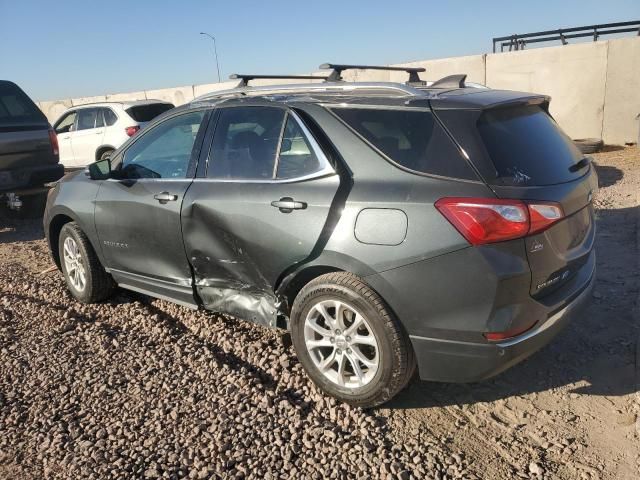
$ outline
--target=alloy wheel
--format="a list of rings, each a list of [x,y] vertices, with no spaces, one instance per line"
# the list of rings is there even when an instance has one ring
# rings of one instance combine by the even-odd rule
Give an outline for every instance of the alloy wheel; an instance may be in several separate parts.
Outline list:
[[[354,308],[343,301],[337,300],[324,300],[315,304],[310,310],[305,320],[304,329],[305,344],[309,354],[316,367],[325,377],[338,386],[350,388],[358,388],[367,385],[375,376],[379,368],[380,360],[380,346],[367,319]]]
[[[86,284],[86,272],[83,259],[78,245],[74,238],[70,237],[66,237],[63,244],[64,249],[63,253],[67,277],[75,289],[80,292],[84,291]]]

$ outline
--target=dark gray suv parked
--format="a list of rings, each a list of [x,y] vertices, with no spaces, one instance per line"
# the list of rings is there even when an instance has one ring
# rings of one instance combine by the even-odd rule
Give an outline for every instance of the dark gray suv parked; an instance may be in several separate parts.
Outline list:
[[[593,194],[597,185],[595,170],[548,114],[548,96],[467,87],[463,76],[447,78],[428,86],[409,68],[409,83],[346,83],[339,76],[346,66],[336,66],[326,82],[266,87],[246,86],[255,76],[242,76],[239,88],[205,96],[160,117],[115,152],[112,157],[61,181],[50,194],[44,222],[53,258],[64,274],[72,295],[83,303],[107,299],[116,285],[195,308],[202,307],[266,325],[289,328],[300,361],[318,387],[344,401],[363,407],[386,402],[406,385],[417,367],[421,379],[454,382],[478,381],[499,373],[549,342],[588,297],[595,271]]]
[[[10,208],[20,210],[30,216],[41,215],[44,205],[46,184],[57,180],[63,176],[64,172],[63,166],[59,164],[59,155],[57,138],[47,119],[32,100],[13,82],[0,80],[0,203],[6,203]]]

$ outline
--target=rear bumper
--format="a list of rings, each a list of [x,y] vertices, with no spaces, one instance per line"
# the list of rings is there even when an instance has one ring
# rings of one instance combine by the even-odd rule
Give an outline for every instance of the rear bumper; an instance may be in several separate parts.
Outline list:
[[[44,186],[45,184],[59,180],[64,174],[64,167],[60,164],[46,165],[19,169],[5,170],[0,170],[0,193],[7,193],[26,194],[30,193],[32,189]]]
[[[549,315],[546,321],[517,337],[497,343],[478,343],[413,336],[410,337],[416,356],[421,379],[448,382],[471,382],[480,381],[496,375],[523,360],[547,344],[576,316],[588,301],[595,281],[595,266],[591,271],[590,277],[580,293],[575,298],[560,309]]]

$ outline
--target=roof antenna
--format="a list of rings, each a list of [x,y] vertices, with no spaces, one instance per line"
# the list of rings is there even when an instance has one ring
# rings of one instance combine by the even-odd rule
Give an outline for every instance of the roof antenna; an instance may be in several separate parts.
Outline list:
[[[460,88],[465,88],[466,86],[465,82],[467,75],[465,74],[454,74],[442,78],[436,81],[429,86],[429,88],[453,88],[451,89]]]

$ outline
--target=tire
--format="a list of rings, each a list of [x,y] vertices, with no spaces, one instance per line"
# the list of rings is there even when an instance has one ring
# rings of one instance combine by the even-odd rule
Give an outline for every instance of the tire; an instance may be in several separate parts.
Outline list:
[[[106,150],[100,155],[99,160],[104,160],[113,153],[114,150],[113,149],[110,149]]]
[[[291,331],[292,341],[299,359],[312,381],[324,392],[342,401],[357,407],[368,408],[387,402],[406,386],[415,371],[415,356],[407,335],[400,324],[379,295],[358,277],[347,272],[336,272],[323,275],[311,281],[299,293],[294,302],[291,315]],[[356,330],[352,328],[358,317],[362,317]],[[338,307],[342,325],[336,324]]]
[[[603,146],[603,141],[599,139],[595,138],[587,138],[585,139],[578,139],[574,140],[574,142],[581,152],[586,154],[598,152]]]
[[[19,210],[10,210],[9,214],[12,218],[23,219],[31,219],[42,218],[46,206],[47,196],[47,192],[45,192],[21,196],[19,196],[22,203],[22,205]]]
[[[83,303],[95,303],[107,299],[115,289],[115,284],[111,276],[105,271],[87,237],[75,222],[71,222],[64,225],[60,232],[59,239],[59,251],[60,261],[67,286],[74,298]],[[73,262],[69,262],[70,258],[75,260],[76,272],[74,276],[74,270],[70,268]],[[64,252],[67,247],[71,247],[68,252]]]

